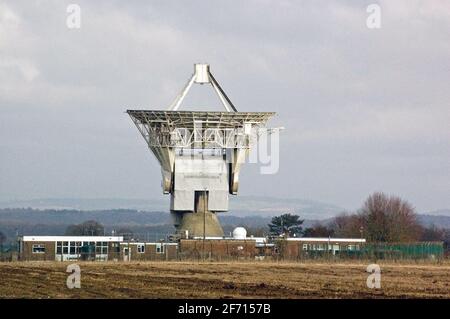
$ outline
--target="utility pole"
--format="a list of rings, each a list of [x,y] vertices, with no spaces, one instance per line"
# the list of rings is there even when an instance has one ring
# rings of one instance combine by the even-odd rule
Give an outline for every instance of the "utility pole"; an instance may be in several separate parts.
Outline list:
[[[202,251],[203,249],[202,256],[204,262],[205,254],[205,248],[206,230],[206,205],[207,207],[206,198],[206,188],[204,188],[203,200],[204,204],[203,211],[204,218],[203,219],[203,246]]]
[[[330,257],[330,242],[331,236],[329,234],[328,238],[327,249],[328,260]]]

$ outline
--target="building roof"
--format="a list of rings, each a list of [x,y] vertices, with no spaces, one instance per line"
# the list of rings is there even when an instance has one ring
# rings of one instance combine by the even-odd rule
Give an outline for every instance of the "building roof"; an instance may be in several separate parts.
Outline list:
[[[217,240],[240,241],[244,240],[251,241],[256,241],[256,238],[252,237],[240,238],[228,237],[222,236],[224,237],[216,236],[206,236],[205,238],[202,236],[196,236],[192,238],[189,239],[198,240],[204,240],[202,239],[209,240]]]
[[[78,241],[99,242],[123,242],[123,236],[21,236],[22,241],[28,241],[45,242],[68,241]]]
[[[122,242],[119,244],[124,245],[154,245],[161,244],[165,246],[174,245],[178,245],[177,243],[171,242],[131,242],[125,241],[127,242]]]
[[[341,243],[365,243],[366,239],[346,238],[331,238],[323,237],[325,238],[309,237],[302,237],[298,238],[297,237],[293,238],[288,238],[285,240],[290,241],[311,242],[320,242]]]

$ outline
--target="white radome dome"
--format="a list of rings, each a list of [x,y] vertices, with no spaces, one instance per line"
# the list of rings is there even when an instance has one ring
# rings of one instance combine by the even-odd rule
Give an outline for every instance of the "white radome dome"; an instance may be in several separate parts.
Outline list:
[[[243,227],[236,227],[233,231],[233,233],[232,234],[234,239],[246,239],[247,235],[247,232],[245,228]]]

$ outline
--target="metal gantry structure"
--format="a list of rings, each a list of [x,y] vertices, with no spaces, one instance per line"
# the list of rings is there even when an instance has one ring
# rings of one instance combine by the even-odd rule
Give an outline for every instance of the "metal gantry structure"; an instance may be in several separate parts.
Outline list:
[[[257,129],[262,128],[269,118],[276,114],[272,112],[205,112],[171,111],[135,110],[128,110],[127,112],[142,135],[150,148],[168,147],[172,148],[195,148],[199,143],[204,148],[229,148],[250,149],[254,140],[252,135],[246,129]]]
[[[223,232],[215,213],[228,210],[228,194],[237,194],[240,168],[250,150],[257,141],[261,131],[267,130],[265,126],[267,122],[276,113],[272,112],[239,112],[225,93],[211,73],[208,64],[195,64],[193,74],[186,85],[167,110],[127,110],[127,112],[157,159],[161,166],[163,192],[171,195],[171,211],[175,218],[175,225],[179,233],[187,237],[201,235],[222,236]],[[193,84],[211,84],[225,108],[225,112],[179,111],[180,106]]]

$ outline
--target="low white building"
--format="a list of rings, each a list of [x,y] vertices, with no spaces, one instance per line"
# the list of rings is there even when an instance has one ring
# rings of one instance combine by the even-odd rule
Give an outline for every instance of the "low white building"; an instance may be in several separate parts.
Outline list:
[[[114,254],[119,253],[120,247],[120,243],[124,241],[122,236],[23,236],[19,238],[19,259],[24,260],[48,260],[65,261],[85,259],[90,260],[106,260]]]

